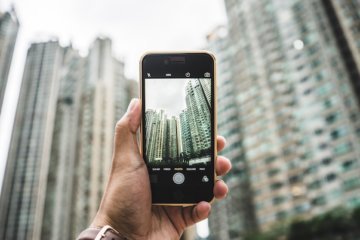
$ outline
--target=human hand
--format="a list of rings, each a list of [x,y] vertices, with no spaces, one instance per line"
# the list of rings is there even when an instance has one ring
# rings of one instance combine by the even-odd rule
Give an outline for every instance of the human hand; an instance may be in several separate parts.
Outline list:
[[[128,108],[127,112],[117,124],[115,132],[113,160],[109,178],[98,212],[92,224],[92,227],[101,227],[105,225],[110,225],[128,239],[179,239],[186,227],[190,226],[208,217],[212,206],[206,202],[201,202],[194,206],[183,207],[179,206],[152,206],[151,199],[151,191],[148,173],[146,165],[140,154],[136,136],[141,120],[141,105],[139,99],[133,99]],[[216,163],[216,172],[218,176],[226,174],[231,168],[231,164],[229,160],[218,155]],[[214,189],[214,195],[217,199],[221,199],[225,197],[228,191],[226,184],[222,180],[218,180],[215,184]],[[225,139],[222,137],[217,137],[217,148],[219,152],[225,147]]]

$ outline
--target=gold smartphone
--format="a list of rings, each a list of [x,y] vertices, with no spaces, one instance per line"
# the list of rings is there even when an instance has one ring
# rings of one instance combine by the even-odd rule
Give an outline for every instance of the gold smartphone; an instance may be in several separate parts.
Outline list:
[[[192,205],[204,201],[211,202],[214,198],[213,190],[215,182],[215,164],[217,152],[216,145],[216,64],[214,55],[206,51],[196,51],[192,52],[154,52],[144,54],[140,61],[140,94],[142,105],[141,140],[141,152],[148,169],[152,194],[152,204],[157,205]]]

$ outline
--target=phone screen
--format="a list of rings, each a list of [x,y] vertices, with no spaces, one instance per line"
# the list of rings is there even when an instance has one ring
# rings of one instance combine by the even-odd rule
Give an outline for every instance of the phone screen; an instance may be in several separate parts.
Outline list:
[[[214,137],[214,94],[215,85],[214,78],[214,63],[212,57],[207,54],[194,54],[163,54],[147,55],[142,61],[142,102],[143,106],[142,143],[143,156],[148,167],[153,199],[153,203],[195,203],[202,200],[211,200],[214,181],[214,160],[215,154]]]

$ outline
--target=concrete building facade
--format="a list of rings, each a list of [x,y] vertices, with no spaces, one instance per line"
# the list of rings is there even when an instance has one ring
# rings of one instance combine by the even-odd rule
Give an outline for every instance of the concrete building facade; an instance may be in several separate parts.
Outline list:
[[[256,221],[260,229],[266,231],[276,224],[285,222],[296,217],[303,217],[307,218],[321,214],[340,205],[352,207],[359,205],[360,178],[356,175],[359,171],[359,130],[359,105],[357,99],[356,57],[357,52],[354,47],[357,43],[356,37],[351,40],[351,34],[356,34],[355,28],[340,28],[347,38],[339,37],[339,26],[356,23],[355,13],[348,15],[339,13],[355,6],[355,1],[290,1],[268,0],[257,1],[225,0],[228,19],[228,45],[223,50],[223,55],[229,50],[228,57],[221,64],[231,66],[230,77],[232,79],[234,92],[228,91],[237,107],[241,134],[241,147],[249,180]],[[219,103],[219,117],[227,110]],[[239,234],[227,234],[229,238],[238,239]],[[334,21],[334,8],[336,16]]]
[[[111,39],[101,37],[95,40],[88,57],[82,57],[71,46],[61,47],[57,41],[52,41],[32,44],[28,51],[15,122],[0,201],[1,238],[8,239],[73,239],[88,226],[96,214],[106,182],[112,159],[113,143],[115,124],[125,112],[130,99],[136,96],[136,82],[128,81],[124,75],[124,64],[112,55]]]
[[[64,52],[56,40],[51,42],[32,44],[28,51],[20,94],[20,98],[18,103],[14,126],[8,158],[0,201],[0,215],[1,227],[0,231],[2,239],[40,239],[46,194],[47,175],[51,157],[52,135],[54,127],[56,108],[59,86],[60,70],[63,62]]]
[[[2,107],[5,91],[9,75],[10,68],[15,47],[15,45],[19,28],[20,25],[15,11],[16,10],[12,9],[8,12],[0,12],[0,115]]]

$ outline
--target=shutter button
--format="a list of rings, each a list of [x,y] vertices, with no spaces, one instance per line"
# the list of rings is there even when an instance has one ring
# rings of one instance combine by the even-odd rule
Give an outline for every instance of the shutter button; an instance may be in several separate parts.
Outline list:
[[[184,174],[183,174],[179,172],[177,174],[176,172],[173,176],[173,180],[175,184],[182,184],[184,182],[185,178]]]

